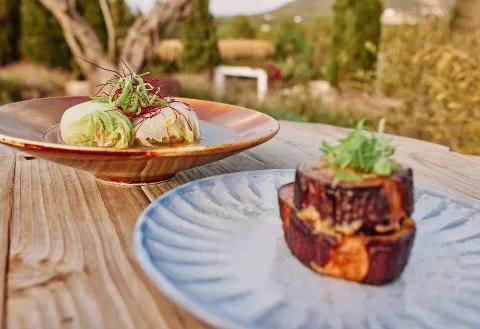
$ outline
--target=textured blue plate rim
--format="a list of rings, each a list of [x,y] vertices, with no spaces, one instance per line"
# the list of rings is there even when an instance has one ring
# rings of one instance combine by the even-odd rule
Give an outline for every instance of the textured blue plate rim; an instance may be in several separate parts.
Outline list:
[[[169,191],[151,202],[151,203],[140,215],[138,219],[134,230],[133,237],[134,253],[140,266],[149,278],[164,296],[168,299],[184,309],[187,312],[195,316],[205,323],[216,328],[233,329],[261,329],[259,328],[248,328],[240,326],[210,312],[205,307],[193,300],[185,296],[183,292],[178,290],[174,284],[164,275],[156,269],[144,248],[142,241],[143,236],[142,227],[148,218],[147,214],[152,210],[161,199],[166,198],[173,194],[179,193],[195,184],[200,184],[216,180],[221,177],[226,177],[252,175],[264,175],[295,174],[295,169],[272,169],[268,170],[242,171],[233,173],[210,176],[187,183]],[[477,202],[443,191],[433,189],[419,184],[415,184],[415,190],[427,190],[432,194],[444,197],[449,200],[455,201],[461,204],[465,204],[472,207],[480,210],[480,206]]]
[[[240,326],[211,313],[201,305],[185,296],[183,292],[179,291],[173,283],[164,275],[156,269],[144,248],[142,240],[143,236],[142,227],[148,218],[147,214],[152,210],[161,199],[169,197],[172,194],[178,193],[190,187],[194,184],[208,183],[221,177],[226,177],[250,175],[287,174],[294,174],[295,170],[289,169],[273,169],[269,170],[243,171],[233,173],[210,176],[187,183],[169,191],[153,201],[140,215],[134,230],[134,250],[137,261],[142,269],[163,295],[173,302],[180,306],[187,312],[197,317],[207,324],[216,328],[233,329],[247,329],[246,327]],[[247,328],[250,329],[258,329],[256,328]]]

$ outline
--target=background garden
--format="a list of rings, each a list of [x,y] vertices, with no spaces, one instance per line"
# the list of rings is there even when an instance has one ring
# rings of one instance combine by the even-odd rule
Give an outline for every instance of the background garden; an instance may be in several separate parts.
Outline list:
[[[121,0],[77,0],[73,11],[62,13],[55,5],[63,0],[0,0],[0,103],[7,103],[31,98],[90,93],[101,77],[78,61],[78,53],[87,56],[89,60],[107,67],[124,59],[137,71],[148,71],[164,80],[167,91],[178,96],[213,100],[246,106],[269,114],[278,119],[315,122],[351,127],[360,117],[366,117],[372,125],[382,117],[387,118],[387,132],[444,144],[459,152],[480,155],[480,0],[443,1],[317,0],[298,0],[271,12],[250,16],[212,17],[207,0],[173,0],[165,4],[158,4],[155,29],[145,30],[151,15],[142,22],[142,14],[131,9]],[[212,86],[212,71],[218,64],[264,68],[269,74],[269,94],[263,103],[256,99],[255,81],[238,78],[228,78],[226,94],[217,97]],[[93,33],[69,31],[68,26],[84,27],[87,23]],[[190,6],[185,14],[178,2]],[[138,46],[143,39],[148,43]]]

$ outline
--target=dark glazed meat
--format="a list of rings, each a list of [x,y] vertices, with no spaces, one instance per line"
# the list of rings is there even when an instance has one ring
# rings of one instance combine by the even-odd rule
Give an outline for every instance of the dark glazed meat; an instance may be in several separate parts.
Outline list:
[[[347,234],[364,233],[371,234],[392,232],[400,228],[400,223],[411,215],[413,211],[413,175],[410,168],[401,168],[388,177],[383,177],[371,175],[362,175],[364,179],[360,181],[341,181],[334,185],[335,173],[333,169],[324,167],[324,160],[314,159],[314,160],[302,163],[297,169],[294,196],[296,209],[303,209],[311,206],[317,212],[321,220],[330,222],[337,231]]]
[[[397,279],[402,273],[408,261],[414,241],[416,230],[414,221],[410,218],[403,220],[400,227],[396,232],[388,234],[364,235],[366,234],[347,235],[339,233],[327,225],[322,224],[315,218],[307,218],[310,213],[298,211],[294,205],[293,196],[295,187],[293,183],[283,186],[279,191],[279,198],[285,238],[293,255],[305,265],[320,274],[373,285],[382,285]]]

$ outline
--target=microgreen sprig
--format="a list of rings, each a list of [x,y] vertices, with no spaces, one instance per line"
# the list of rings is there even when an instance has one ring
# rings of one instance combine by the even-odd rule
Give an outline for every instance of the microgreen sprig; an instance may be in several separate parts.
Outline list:
[[[110,108],[119,109],[126,114],[139,115],[142,108],[154,106],[168,106],[167,102],[154,91],[154,87],[150,84],[145,82],[142,77],[149,74],[149,72],[139,75],[132,73],[124,76],[109,80],[107,84],[111,86],[113,90],[110,95],[102,96],[95,96],[91,98],[94,102],[110,104]]]
[[[377,134],[372,133],[365,126],[365,119],[361,119],[358,123],[355,130],[349,133],[347,137],[339,140],[339,144],[334,147],[324,141],[320,150],[326,155],[327,161],[327,165],[336,168],[336,180],[359,181],[364,179],[359,175],[344,171],[346,168],[350,168],[357,172],[373,174],[381,176],[389,176],[398,166],[390,157],[395,154],[396,148],[390,144],[391,140],[384,135],[385,123],[384,119],[380,120]]]

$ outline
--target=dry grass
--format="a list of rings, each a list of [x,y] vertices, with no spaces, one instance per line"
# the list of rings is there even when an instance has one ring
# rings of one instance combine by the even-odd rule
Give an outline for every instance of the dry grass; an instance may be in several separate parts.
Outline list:
[[[250,39],[227,39],[219,41],[219,50],[222,57],[229,60],[241,58],[253,58],[260,59],[269,57],[274,55],[276,50],[275,46],[272,42],[264,40]]]
[[[169,62],[173,62],[177,60],[179,57],[183,49],[183,44],[180,40],[176,39],[169,39],[165,40],[161,40],[159,44],[156,51],[157,56],[163,61]]]
[[[480,154],[480,57],[480,46],[475,32],[450,32],[445,22],[434,20],[421,26],[413,27],[403,27],[399,30],[385,31],[385,72],[382,80],[385,92],[390,96],[404,100],[406,106],[387,113],[394,132],[443,144],[456,151],[471,154]]]
[[[66,82],[72,79],[72,73],[57,69],[51,69],[37,64],[25,62],[20,62],[1,67],[0,70],[0,79],[7,81],[14,81],[17,83],[32,89],[43,91],[49,93],[54,93],[63,91],[64,86]]]
[[[478,55],[480,51],[479,40],[474,32],[452,32],[446,21],[433,19],[421,25],[388,27],[384,32],[382,44],[384,59],[384,68],[380,77],[376,80],[375,72],[358,72],[350,77],[344,84],[347,88],[352,88],[375,99],[375,91],[379,89],[389,98],[400,101],[401,106],[387,107],[380,111],[374,106],[366,113],[371,118],[385,117],[388,122],[388,132],[396,134],[421,139],[445,145],[457,152],[480,155],[480,59]]]
[[[58,96],[63,96],[65,93],[65,83],[73,78],[72,73],[56,69],[51,69],[31,63],[20,62],[6,66],[0,67],[0,104],[29,99]]]
[[[275,45],[270,41],[255,39],[224,39],[219,41],[218,46],[222,59],[227,60],[240,59],[244,58],[253,59],[261,59],[270,57],[274,55],[276,50]],[[168,62],[172,62],[178,59],[183,48],[183,45],[181,41],[177,39],[169,39],[161,41],[157,49],[156,54],[162,60]]]

